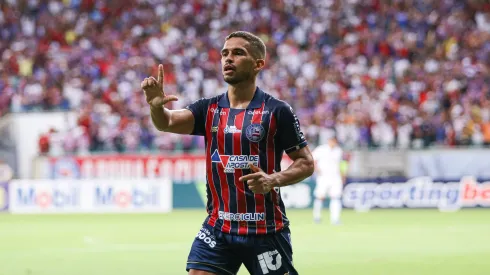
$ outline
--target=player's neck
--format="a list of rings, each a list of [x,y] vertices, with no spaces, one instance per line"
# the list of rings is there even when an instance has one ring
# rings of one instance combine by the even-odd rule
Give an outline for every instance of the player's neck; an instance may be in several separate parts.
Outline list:
[[[255,93],[256,87],[255,81],[251,82],[244,82],[233,85],[228,85],[228,97],[230,104],[231,108],[241,109],[245,109],[253,99]]]

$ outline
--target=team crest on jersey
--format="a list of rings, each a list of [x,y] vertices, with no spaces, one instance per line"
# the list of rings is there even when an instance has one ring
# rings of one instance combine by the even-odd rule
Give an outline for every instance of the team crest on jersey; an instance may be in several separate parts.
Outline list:
[[[234,173],[236,169],[249,169],[249,163],[252,163],[257,166],[259,165],[259,155],[220,155],[216,149],[211,157],[211,162],[216,163],[222,163],[225,173]]]
[[[261,124],[250,124],[246,129],[246,138],[252,142],[259,142],[264,137],[265,131]]]

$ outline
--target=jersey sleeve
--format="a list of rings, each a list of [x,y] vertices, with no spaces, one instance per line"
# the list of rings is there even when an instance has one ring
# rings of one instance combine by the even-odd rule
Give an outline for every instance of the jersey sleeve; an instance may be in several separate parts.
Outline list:
[[[294,113],[292,108],[287,104],[278,107],[277,114],[277,119],[278,127],[277,134],[279,143],[282,149],[288,154],[292,152],[300,149],[306,146],[307,142],[303,133],[301,132],[300,123],[297,117]]]
[[[205,130],[206,118],[207,111],[209,104],[210,100],[208,99],[202,98],[187,106],[185,108],[191,111],[194,117],[194,126],[193,130],[191,134],[192,135],[204,136],[206,132]]]

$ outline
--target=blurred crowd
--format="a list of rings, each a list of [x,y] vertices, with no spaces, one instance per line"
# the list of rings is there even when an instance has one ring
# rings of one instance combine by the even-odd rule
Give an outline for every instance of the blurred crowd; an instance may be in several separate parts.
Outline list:
[[[490,3],[482,0],[269,0],[181,0],[140,0],[122,1],[100,0],[0,0],[0,113],[46,110],[74,110],[78,116],[78,123],[62,134],[53,129],[40,138],[40,148],[47,153],[52,141],[64,152],[164,150],[191,150],[203,148],[203,139],[157,132],[149,120],[149,112],[140,88],[140,82],[149,75],[155,75],[158,63],[164,64],[166,93],[179,95],[179,100],[170,107],[180,108],[202,97],[210,97],[227,90],[220,71],[220,50],[228,33],[237,30],[251,31],[261,37],[267,45],[267,68],[260,74],[258,85],[264,90],[291,104],[297,113],[311,145],[318,144],[333,129],[345,148],[419,148],[433,146],[490,145]]]

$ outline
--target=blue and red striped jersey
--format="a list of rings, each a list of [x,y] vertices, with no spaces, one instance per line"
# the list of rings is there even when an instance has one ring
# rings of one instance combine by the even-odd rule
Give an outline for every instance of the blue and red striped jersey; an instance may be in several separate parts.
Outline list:
[[[277,99],[257,88],[252,100],[246,109],[231,109],[227,93],[211,98],[201,99],[186,107],[193,113],[195,120],[193,135],[205,136],[207,183],[207,203],[206,208],[209,215],[206,220],[209,225],[226,233],[242,235],[265,234],[276,232],[289,225],[284,204],[281,198],[280,188],[275,188],[266,194],[254,194],[245,183],[239,181],[239,177],[253,172],[248,168],[251,161],[269,175],[281,170],[280,164],[284,152],[289,153],[304,147],[308,144],[300,128],[300,124],[290,105],[283,101]]]

